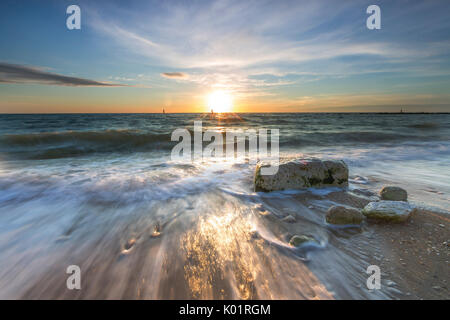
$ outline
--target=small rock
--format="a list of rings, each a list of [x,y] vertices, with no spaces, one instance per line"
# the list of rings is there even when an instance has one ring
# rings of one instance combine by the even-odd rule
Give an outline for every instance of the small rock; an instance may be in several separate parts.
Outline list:
[[[407,191],[399,187],[391,186],[386,186],[385,188],[384,186],[380,192],[380,196],[382,200],[401,201],[407,201]]]
[[[290,239],[289,244],[292,246],[297,247],[307,242],[315,242],[317,241],[313,238],[305,235],[295,235]]]
[[[161,234],[161,227],[159,222],[157,222],[154,227],[153,234],[152,232],[151,237],[156,238],[154,237],[159,237]]]
[[[341,206],[333,206],[328,209],[326,216],[326,220],[328,223],[342,225],[355,224],[359,224],[364,220],[364,215],[358,210],[354,208],[347,207]]]
[[[444,228],[446,226],[443,224],[439,224],[440,227]]]
[[[136,239],[134,238],[129,239],[126,243],[125,242],[124,248],[122,252],[123,253],[125,254],[131,251],[131,250],[135,244],[136,243]]]
[[[291,223],[295,223],[296,221],[295,217],[291,216],[293,215],[289,215],[285,217],[281,220],[284,222]]]
[[[375,220],[387,222],[403,222],[407,220],[412,213],[416,210],[415,207],[406,202],[400,201],[380,201],[376,202],[371,202],[362,209],[362,213],[368,218]]]
[[[436,286],[431,287],[435,290],[439,290],[442,288],[438,286]]]

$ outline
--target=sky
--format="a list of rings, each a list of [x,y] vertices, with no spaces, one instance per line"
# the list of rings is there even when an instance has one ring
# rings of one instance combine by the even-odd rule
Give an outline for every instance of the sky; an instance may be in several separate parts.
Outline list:
[[[209,112],[212,93],[223,92],[232,102],[231,112],[389,112],[401,110],[416,112],[450,112],[450,4],[449,0],[415,1],[404,0],[390,1],[337,1],[333,0],[299,1],[232,0],[210,1],[64,1],[23,1],[1,0],[0,5],[0,113],[120,113],[169,112]],[[67,6],[77,4],[81,10],[81,30],[69,30],[66,26]],[[367,6],[377,4],[381,10],[381,29],[369,30],[366,25]]]

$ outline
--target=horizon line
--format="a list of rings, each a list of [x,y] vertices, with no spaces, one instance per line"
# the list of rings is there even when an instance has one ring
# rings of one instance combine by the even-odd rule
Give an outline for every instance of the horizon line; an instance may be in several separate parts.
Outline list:
[[[439,112],[415,111],[407,112],[402,112],[394,111],[390,112],[386,111],[342,111],[338,112],[334,111],[322,111],[310,112],[306,111],[282,112],[269,112],[233,112],[213,113],[216,114],[318,114],[322,113],[327,114],[390,114],[450,114],[450,111],[446,112],[443,111]],[[0,112],[0,115],[84,115],[106,115],[108,114],[113,115],[117,115],[124,114],[122,115],[141,114],[212,114],[209,112],[145,112],[102,112],[98,113],[92,112],[51,112],[21,113],[16,113]]]

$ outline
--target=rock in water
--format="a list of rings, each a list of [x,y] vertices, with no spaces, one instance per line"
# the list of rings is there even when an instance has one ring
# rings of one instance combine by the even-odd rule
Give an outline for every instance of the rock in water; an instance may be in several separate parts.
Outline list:
[[[379,201],[377,202],[371,202],[365,206],[362,210],[362,212],[366,217],[374,220],[390,222],[402,222],[407,220],[411,214],[416,210],[415,207],[406,202],[398,201]]]
[[[304,235],[295,235],[290,239],[289,244],[292,246],[297,247],[307,242],[317,242],[314,238]]]
[[[326,216],[326,221],[331,224],[344,225],[355,224],[359,224],[364,220],[364,215],[357,209],[348,207],[340,206],[333,206],[328,209]]]
[[[348,186],[348,167],[342,160],[323,160],[312,158],[308,159],[299,159],[281,162],[279,164],[278,172],[273,175],[262,175],[260,169],[270,165],[263,162],[258,164],[256,167],[254,183],[255,183],[255,191],[270,191],[290,189],[299,189],[313,187],[319,187],[334,186],[343,187]]]
[[[295,217],[291,216],[293,215],[289,215],[285,217],[281,220],[284,222],[291,223],[295,223],[296,221]]]
[[[407,191],[399,187],[391,186],[386,186],[385,188],[384,186],[380,192],[380,196],[382,200],[401,201],[407,201]]]

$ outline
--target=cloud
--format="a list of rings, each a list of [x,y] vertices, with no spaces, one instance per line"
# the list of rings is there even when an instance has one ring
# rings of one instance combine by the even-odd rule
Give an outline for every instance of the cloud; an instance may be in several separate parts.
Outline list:
[[[49,85],[74,86],[92,86],[111,87],[124,86],[126,85],[102,82],[81,78],[68,76],[47,72],[35,67],[4,63],[0,62],[0,83],[12,84],[27,83],[35,83]]]
[[[173,79],[187,79],[189,77],[188,74],[181,72],[163,72],[165,73],[161,73],[161,76],[166,78]]]
[[[312,60],[327,59],[350,55],[380,56],[394,58],[423,54],[423,50],[413,50],[397,46],[395,41],[390,43],[352,37],[357,26],[356,22],[348,23],[340,22],[336,28],[324,27],[322,21],[332,21],[340,14],[354,11],[354,4],[335,5],[333,10],[329,10],[329,2],[296,5],[292,6],[281,3],[247,2],[229,0],[195,4],[193,8],[180,4],[167,4],[166,10],[158,10],[149,19],[147,10],[141,9],[145,14],[136,13],[121,23],[121,19],[113,19],[102,14],[90,14],[93,18],[90,22],[94,29],[115,39],[120,46],[163,65],[180,68],[206,68],[229,67],[241,68],[271,63],[280,64],[307,62]]]
[[[442,14],[438,15],[440,20],[431,24],[428,17],[440,10],[441,5],[419,4],[403,5],[385,3],[383,7],[384,12],[397,12],[397,14],[383,16],[382,29],[378,32],[368,31],[365,25],[367,2],[363,0],[348,2],[338,2],[330,0],[314,1],[226,0],[212,1],[188,3],[171,1],[158,4],[146,3],[137,11],[126,11],[109,1],[108,10],[97,8],[90,12],[89,25],[107,42],[111,42],[125,54],[133,56],[139,64],[161,70],[176,70],[180,72],[157,73],[157,79],[151,78],[160,86],[161,77],[175,80],[167,86],[178,86],[183,79],[183,89],[186,83],[200,91],[222,87],[232,91],[234,96],[241,98],[260,96],[280,96],[284,99],[307,93],[311,95],[345,86],[350,93],[363,85],[360,79],[379,79],[372,90],[394,90],[387,78],[398,83],[406,84],[405,88],[418,87],[415,79],[436,76],[448,76],[450,71],[446,57],[450,47],[449,37],[443,32],[450,24]]]

